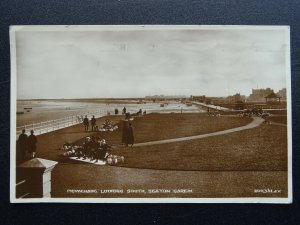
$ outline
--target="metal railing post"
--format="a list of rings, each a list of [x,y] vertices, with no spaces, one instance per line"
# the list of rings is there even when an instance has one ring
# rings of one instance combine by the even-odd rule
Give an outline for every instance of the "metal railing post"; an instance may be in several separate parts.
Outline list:
[[[21,134],[23,129],[25,129],[27,134],[30,134],[30,130],[34,130],[36,134],[41,134],[60,129],[66,127],[81,123],[83,117],[87,116],[89,120],[91,119],[93,115],[97,118],[113,114],[113,111],[112,113],[109,107],[107,108],[97,108],[93,111],[85,111],[80,112],[80,114],[73,115],[69,115],[62,118],[34,123],[34,121],[33,120],[31,124],[27,124],[17,127],[16,126],[16,131],[17,135]]]

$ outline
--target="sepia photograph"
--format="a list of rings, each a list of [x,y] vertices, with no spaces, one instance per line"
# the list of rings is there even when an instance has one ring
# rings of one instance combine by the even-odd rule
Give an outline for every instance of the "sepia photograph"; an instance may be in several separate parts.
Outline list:
[[[286,26],[138,25],[60,26],[10,26],[11,71],[10,200],[14,203],[49,202],[117,203],[292,203],[292,156],[290,38],[290,28]]]

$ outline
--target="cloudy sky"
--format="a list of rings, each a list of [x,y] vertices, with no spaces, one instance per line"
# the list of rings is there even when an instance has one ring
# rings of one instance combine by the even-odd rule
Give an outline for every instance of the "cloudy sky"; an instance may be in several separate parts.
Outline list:
[[[196,29],[181,30],[151,29],[137,27],[137,29],[109,30],[100,29],[92,31],[53,29],[46,31],[38,31],[38,29],[16,31],[17,81],[17,99],[36,98],[96,98],[119,97],[140,97],[157,94],[170,95],[189,95],[224,96],[238,93],[249,95],[252,88],[263,88],[270,87],[277,91],[286,86],[285,80],[286,74],[286,58],[287,42],[284,30],[280,29],[274,30],[266,29],[252,30]]]

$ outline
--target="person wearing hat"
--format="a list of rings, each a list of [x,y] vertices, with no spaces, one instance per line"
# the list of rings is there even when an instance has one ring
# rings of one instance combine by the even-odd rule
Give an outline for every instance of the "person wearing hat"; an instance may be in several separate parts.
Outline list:
[[[130,143],[131,147],[132,147],[134,143],[134,139],[133,128],[130,122],[129,125],[127,129],[127,136],[126,145],[127,147]]]
[[[128,136],[128,128],[129,124],[128,121],[124,120],[123,123],[122,138],[121,142],[127,147],[128,146],[127,142]]]
[[[31,132],[29,133],[31,133],[28,138],[28,152],[30,153],[30,157],[31,159],[35,158],[36,153],[36,149],[37,139],[35,135],[34,136],[34,132],[32,129]]]
[[[89,121],[87,117],[86,115],[83,121],[84,127],[85,127],[85,131],[88,131],[89,127]]]
[[[20,155],[20,162],[24,162],[26,159],[26,154],[28,146],[28,137],[26,133],[25,134],[25,129],[23,129],[22,132],[22,134],[20,134],[18,140],[18,144],[17,142],[18,146]]]
[[[93,114],[93,117],[91,119],[91,123],[92,131],[96,131],[95,127],[96,125],[96,120]]]

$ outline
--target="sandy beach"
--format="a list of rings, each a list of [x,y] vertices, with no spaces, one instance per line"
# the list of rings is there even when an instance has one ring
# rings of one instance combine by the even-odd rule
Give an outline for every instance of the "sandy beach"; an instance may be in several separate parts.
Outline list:
[[[83,116],[90,113],[102,111],[104,116],[109,112],[114,115],[114,109],[118,109],[120,114],[124,106],[125,108],[126,106],[127,112],[134,113],[141,109],[149,113],[154,112],[168,113],[171,112],[177,113],[182,112],[204,112],[203,108],[196,106],[188,106],[179,102],[169,102],[162,107],[160,102],[156,103],[150,102],[145,103],[147,104],[137,104],[137,100],[133,101],[108,100],[104,101],[88,100],[63,100],[58,99],[54,100],[17,100],[17,126],[30,125],[28,124],[43,122],[62,118],[70,116]]]

